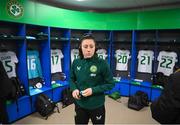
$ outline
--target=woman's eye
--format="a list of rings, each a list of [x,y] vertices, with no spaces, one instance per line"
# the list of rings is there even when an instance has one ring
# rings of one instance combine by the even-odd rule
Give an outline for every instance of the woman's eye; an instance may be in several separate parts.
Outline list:
[[[82,47],[87,49],[88,47],[92,49],[93,47],[94,49],[94,45],[85,45]]]
[[[94,46],[92,45],[90,45],[90,48],[94,48]]]
[[[85,45],[82,47],[87,48],[88,48],[88,45]]]

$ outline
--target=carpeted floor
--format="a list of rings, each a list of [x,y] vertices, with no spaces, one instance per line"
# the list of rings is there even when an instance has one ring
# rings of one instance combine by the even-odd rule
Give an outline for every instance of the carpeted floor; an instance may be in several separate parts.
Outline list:
[[[146,107],[139,111],[132,110],[128,108],[127,109],[127,104],[128,98],[124,97],[123,97],[117,101],[115,101],[108,97],[106,97],[106,105],[105,103],[106,109],[106,124],[158,124],[151,116],[151,114],[150,107]],[[60,108],[60,113],[55,112],[46,120],[40,116],[37,112],[30,115],[26,117],[15,122],[15,124],[74,124],[74,104],[62,109],[61,106],[60,102],[58,105]],[[90,124],[92,123],[90,122],[89,122]]]

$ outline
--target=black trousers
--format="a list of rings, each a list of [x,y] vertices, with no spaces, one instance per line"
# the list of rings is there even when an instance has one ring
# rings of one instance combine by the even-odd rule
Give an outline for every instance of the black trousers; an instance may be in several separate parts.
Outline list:
[[[8,122],[8,115],[6,109],[6,99],[2,98],[0,98],[0,123],[7,124]]]
[[[76,112],[75,117],[75,123],[76,125],[81,124],[88,124],[89,120],[90,118],[92,122],[94,124],[105,124],[105,107],[104,105],[96,109],[91,110],[87,109],[81,108],[79,105],[75,104],[75,114]]]

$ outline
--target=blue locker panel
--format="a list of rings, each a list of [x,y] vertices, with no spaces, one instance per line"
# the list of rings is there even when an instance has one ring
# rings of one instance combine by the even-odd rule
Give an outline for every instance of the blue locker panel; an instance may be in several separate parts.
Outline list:
[[[18,117],[17,106],[15,102],[7,104],[7,110],[10,124],[13,120],[14,122]]]
[[[122,96],[129,96],[130,84],[129,83],[121,82],[119,84],[119,89],[121,97]]]
[[[18,114],[18,118],[24,117],[25,116],[31,113],[31,108],[30,97],[28,96],[23,96],[22,98],[18,99],[18,110],[19,108]]]
[[[117,91],[118,93],[119,91],[120,86],[119,83],[115,83],[115,86],[110,90],[105,92],[105,94],[112,94],[112,93]]]
[[[51,87],[42,86],[44,87],[38,89],[34,89],[31,85],[29,88],[30,96],[32,96],[42,93],[46,91],[51,90]]]
[[[145,92],[145,94],[146,92],[148,96],[148,100],[151,100],[151,87],[141,86],[141,91]]]
[[[136,31],[132,31],[132,42],[131,55],[132,53],[131,58],[131,70],[130,75],[133,80],[135,78],[136,68],[137,67],[135,67],[137,62],[136,55],[136,50],[137,52],[136,47]]]
[[[63,87],[58,87],[56,88],[55,88],[51,91],[53,91],[53,95],[52,100],[55,102],[59,102],[62,98],[62,93]]]
[[[46,86],[49,87],[51,86],[50,75],[51,72],[50,67],[51,64],[50,59],[50,27],[45,27],[43,30],[43,32],[48,34],[48,39],[43,41],[44,42],[41,42],[39,47],[41,48],[40,51],[40,57],[42,69],[42,71],[45,83]]]
[[[64,89],[69,87],[69,85],[68,81],[64,81],[58,80],[56,81],[57,83],[51,87],[53,88],[52,92],[53,96],[52,94],[52,99],[54,102],[58,102],[62,100],[62,92]]]
[[[26,58],[26,50],[27,44],[26,46],[26,41],[24,38],[24,40],[20,42],[21,41],[17,41],[18,47],[18,61],[19,59],[18,64],[17,71],[17,75],[19,79],[24,86],[27,94],[28,92],[29,94],[28,86],[29,88],[28,84],[27,71],[27,62],[24,60],[28,60]],[[26,26],[24,23],[20,28],[20,30],[19,35],[24,37],[25,39],[26,33],[25,35],[26,31]]]
[[[130,95],[134,95],[137,91],[142,91],[146,93],[147,93],[148,97],[148,100],[151,100],[151,84],[146,84],[146,82],[140,82],[142,83],[139,82],[135,82],[137,83],[132,83],[130,86]],[[138,83],[140,84],[137,84]]]
[[[161,95],[162,89],[158,88],[154,88],[152,87],[151,100],[152,101],[153,101],[157,99],[159,99],[157,98]]]
[[[55,81],[62,86],[67,87],[65,86],[69,86],[69,82],[68,81],[64,81],[59,80]]]
[[[35,112],[36,111],[35,106],[36,99],[38,95],[33,95],[35,96],[31,96],[31,112]]]
[[[70,53],[71,47],[70,49],[70,44],[71,30],[69,30],[67,31],[66,32],[64,35],[65,38],[68,38],[68,40],[66,44],[63,48],[64,57],[63,61],[64,65],[62,68],[63,72],[67,75],[66,76],[68,80],[70,76],[68,75],[70,75],[69,71],[70,67],[70,63],[68,63],[66,62],[71,60],[70,57]]]
[[[132,84],[131,82],[130,87],[130,95],[134,95],[136,92],[141,90],[141,85],[136,84]]]
[[[148,82],[141,82],[141,91],[142,91],[148,94],[148,100],[151,100],[151,89],[152,83]]]

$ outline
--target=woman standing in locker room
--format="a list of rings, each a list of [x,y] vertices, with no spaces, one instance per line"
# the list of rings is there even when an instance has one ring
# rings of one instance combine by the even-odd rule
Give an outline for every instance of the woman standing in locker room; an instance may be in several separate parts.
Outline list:
[[[97,54],[96,53],[97,48],[96,47],[96,43],[94,37],[90,34],[85,34],[81,39],[79,47],[79,59],[74,60],[71,68],[70,81],[70,88],[72,92],[72,95],[75,100],[75,124],[88,124],[90,118],[93,124],[105,124],[105,96],[104,92],[113,88],[114,86],[114,82],[112,74],[110,71],[110,68],[108,64],[105,60],[98,58]]]

